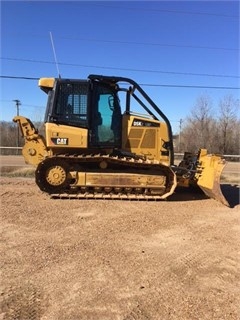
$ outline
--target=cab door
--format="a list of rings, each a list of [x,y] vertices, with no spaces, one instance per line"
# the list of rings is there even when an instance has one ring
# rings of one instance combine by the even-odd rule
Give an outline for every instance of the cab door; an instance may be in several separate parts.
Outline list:
[[[89,115],[90,123],[89,138],[89,142],[91,147],[106,147],[121,148],[121,137],[122,119],[121,110],[118,97],[117,92],[112,89],[109,85],[100,83],[94,80],[92,90],[91,99],[89,99]]]

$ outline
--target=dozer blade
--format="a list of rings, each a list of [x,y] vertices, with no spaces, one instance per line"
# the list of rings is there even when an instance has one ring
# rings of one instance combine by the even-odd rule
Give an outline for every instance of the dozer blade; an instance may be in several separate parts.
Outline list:
[[[197,178],[197,184],[207,196],[216,200],[227,206],[229,206],[228,202],[222,193],[221,189],[220,180],[221,174],[226,164],[225,160],[220,157],[222,156],[207,154],[206,149],[202,149],[199,156],[198,163],[198,171],[195,175],[195,178]]]

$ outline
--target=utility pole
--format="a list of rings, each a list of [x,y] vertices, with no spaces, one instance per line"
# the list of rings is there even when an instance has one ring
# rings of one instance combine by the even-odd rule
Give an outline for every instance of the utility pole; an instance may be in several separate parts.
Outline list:
[[[14,101],[15,102],[17,111],[17,116],[19,116],[19,107],[21,104],[20,100],[16,99],[12,101]],[[17,150],[16,154],[18,154],[19,142],[19,128],[17,124]]]
[[[181,133],[183,120],[181,119],[180,118],[179,125],[179,152],[181,152]]]

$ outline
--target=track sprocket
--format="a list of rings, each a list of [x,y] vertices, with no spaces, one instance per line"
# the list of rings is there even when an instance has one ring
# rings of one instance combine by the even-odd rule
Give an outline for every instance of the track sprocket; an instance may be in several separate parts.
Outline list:
[[[35,179],[36,183],[40,189],[41,190],[48,193],[57,193],[61,192],[66,189],[70,182],[69,177],[68,179],[69,168],[68,164],[63,160],[58,158],[48,158],[39,164],[36,170],[35,175]]]

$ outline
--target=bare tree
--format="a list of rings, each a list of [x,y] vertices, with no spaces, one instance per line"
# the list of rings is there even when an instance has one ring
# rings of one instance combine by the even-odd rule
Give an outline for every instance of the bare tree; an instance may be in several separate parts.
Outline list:
[[[240,150],[240,121],[237,115],[240,110],[239,101],[231,95],[227,95],[220,100],[219,107],[219,114],[214,117],[212,115],[212,106],[211,101],[208,96],[200,96],[197,101],[192,111],[190,116],[186,118],[182,132],[182,142],[184,150],[194,152],[200,148],[206,148],[209,152],[225,154],[239,154]]]
[[[218,121],[218,126],[219,130],[218,134],[220,143],[219,144],[220,151],[224,154],[230,153],[230,154],[239,152],[239,140],[240,128],[239,121],[237,117],[237,111],[239,107],[239,101],[235,99],[232,95],[228,95],[221,99],[219,104],[220,114]]]
[[[200,148],[205,148],[211,150],[214,148],[214,144],[213,133],[216,129],[216,125],[214,119],[212,115],[212,103],[210,97],[206,95],[203,95],[198,98],[196,103],[191,112],[191,115],[184,121],[185,125],[183,129],[182,137],[185,150],[193,152]]]

